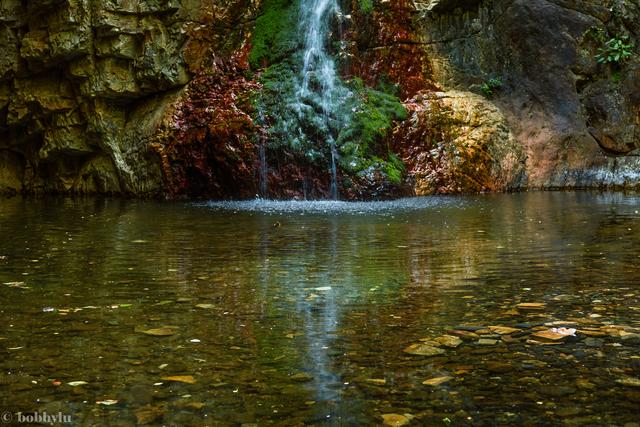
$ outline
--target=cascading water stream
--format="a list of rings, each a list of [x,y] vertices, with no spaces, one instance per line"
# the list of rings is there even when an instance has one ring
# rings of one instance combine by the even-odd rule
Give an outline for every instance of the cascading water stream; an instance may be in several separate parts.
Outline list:
[[[259,197],[265,199],[268,195],[268,168],[266,154],[266,139],[264,135],[261,135],[259,143]],[[261,111],[259,114],[259,124],[264,126],[264,116]]]
[[[335,62],[329,53],[327,47],[327,41],[330,35],[332,18],[340,14],[340,10],[336,0],[301,0],[300,5],[299,32],[305,38],[301,79],[297,94],[298,100],[298,114],[301,122],[303,122],[305,113],[310,109],[317,110],[322,114],[322,121],[323,135],[329,145],[331,161],[331,199],[338,199],[337,172],[337,151],[334,132],[337,125],[331,122],[336,121],[335,112],[339,110],[336,105],[340,98],[339,94],[344,90],[336,74]]]

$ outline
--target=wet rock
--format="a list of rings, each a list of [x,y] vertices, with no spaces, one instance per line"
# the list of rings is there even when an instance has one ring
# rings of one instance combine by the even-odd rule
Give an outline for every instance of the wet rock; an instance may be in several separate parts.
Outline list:
[[[216,1],[201,5],[182,2],[152,2],[172,5],[159,7],[120,1],[79,2],[43,1],[29,3],[12,1],[0,3],[0,112],[0,131],[7,135],[0,149],[0,193],[13,192],[121,193],[141,196],[158,194],[163,191],[162,160],[152,145],[164,119],[169,122],[182,93],[181,89],[199,70],[215,68],[207,51],[216,50],[219,64],[229,61],[232,52],[242,44],[244,27],[239,17],[252,15],[255,5]],[[193,25],[208,20],[219,22],[222,16],[234,29],[221,38],[218,30]],[[48,167],[31,169],[31,165],[45,163]],[[5,89],[11,87],[10,102]]]
[[[178,333],[179,328],[174,326],[162,326],[164,327],[150,329],[141,331],[140,332],[146,335],[157,337],[165,337],[174,335]]]
[[[542,326],[545,324],[542,322],[524,322],[520,323],[516,323],[515,327],[523,329],[530,329],[536,327]]]
[[[588,380],[588,379],[583,378],[579,378],[576,380],[576,384],[578,388],[586,390],[592,390],[596,388],[596,385]]]
[[[437,342],[444,347],[455,348],[462,344],[463,341],[459,338],[455,336],[447,335],[436,338],[435,341]]]
[[[416,343],[402,350],[406,353],[414,355],[423,356],[434,356],[444,354],[445,350],[422,343]]]
[[[478,345],[487,346],[492,346],[497,344],[498,342],[497,340],[493,339],[486,339],[482,338],[484,339],[480,339],[476,342]]]
[[[627,377],[616,380],[616,384],[617,383],[624,386],[633,387],[640,387],[640,379],[638,378],[630,377]]]
[[[473,332],[462,330],[450,330],[446,333],[453,335],[458,336],[464,340],[471,341],[479,339],[479,335]]]
[[[598,348],[603,346],[604,344],[604,340],[590,337],[584,340],[584,344],[589,347]]]
[[[516,379],[517,383],[521,384],[530,385],[536,385],[540,384],[540,380],[538,378],[532,377],[526,376],[528,377],[523,377]]]
[[[493,361],[489,361],[491,362],[488,362],[484,365],[487,370],[493,373],[504,373],[509,372],[513,370],[513,366],[509,363]]]
[[[543,303],[521,303],[516,305],[516,309],[523,311],[541,311],[545,309],[547,304]]]
[[[289,378],[294,381],[299,382],[308,382],[313,380],[313,376],[309,374],[305,373],[296,373],[298,374],[291,375]]]
[[[590,337],[602,337],[607,335],[606,333],[599,330],[594,330],[584,328],[586,329],[578,329],[576,333]]]
[[[631,334],[623,335],[622,334],[621,339],[625,344],[632,345],[640,345],[640,334],[633,333]]]
[[[400,427],[410,423],[410,422],[413,417],[409,414],[403,414],[405,415],[397,414],[385,414],[381,416],[383,420],[383,424],[388,426],[395,427]]]
[[[577,390],[573,386],[553,385],[547,386],[540,386],[536,389],[542,394],[548,396],[554,397],[556,398],[563,397],[574,394]]]
[[[453,329],[457,331],[475,332],[479,330],[485,329],[487,328],[483,326],[469,325],[458,325],[453,328]]]
[[[540,340],[550,342],[554,342],[564,340],[568,335],[560,333],[549,330],[547,331],[543,331],[537,332],[532,334],[531,337]]]
[[[577,415],[581,413],[583,409],[576,407],[569,407],[565,408],[561,408],[556,410],[555,413],[560,417],[568,417]]]
[[[501,335],[501,340],[506,343],[516,343],[521,342],[521,338],[514,337],[510,335],[503,335],[502,337]]]
[[[165,411],[165,407],[153,406],[149,405],[138,409],[134,412],[138,425],[144,425],[151,424],[163,418]]]
[[[625,24],[612,24],[620,12],[608,8],[601,2],[532,0],[524,2],[501,1],[497,3],[445,2],[454,6],[440,13],[425,11],[427,18],[421,28],[428,42],[426,48],[436,65],[433,72],[435,80],[446,86],[456,86],[465,82],[467,87],[475,85],[481,87],[483,79],[476,76],[496,74],[507,84],[493,95],[501,106],[515,135],[529,156],[526,161],[526,183],[532,187],[589,186],[623,185],[626,178],[632,186],[638,182],[637,159],[621,155],[637,147],[638,121],[634,121],[640,104],[638,97],[638,79],[640,64],[634,59],[618,72],[619,84],[595,62],[594,54],[603,45],[584,35],[591,28],[606,28],[608,23],[629,34],[637,34],[638,10],[633,2],[625,1],[620,9],[629,9]],[[547,52],[545,46],[563,46],[553,52]],[[499,64],[511,64],[506,71]],[[568,70],[559,73],[554,70]]]
[[[521,332],[521,329],[514,328],[502,326],[489,326],[489,329],[493,332],[500,335],[507,335],[512,334],[517,332]]]
[[[451,90],[445,92],[421,93],[404,103],[411,116],[394,130],[394,145],[407,166],[408,173],[413,177],[415,195],[425,195],[437,193],[455,193],[489,191],[501,191],[514,185],[523,170],[524,153],[506,125],[506,120],[499,109],[482,97],[470,92]]]

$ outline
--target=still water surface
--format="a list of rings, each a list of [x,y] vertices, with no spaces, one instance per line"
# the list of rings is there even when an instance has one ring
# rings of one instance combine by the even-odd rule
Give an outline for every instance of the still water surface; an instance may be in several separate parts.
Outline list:
[[[421,198],[381,203],[300,202],[166,203],[95,199],[0,199],[0,411],[72,414],[74,425],[377,425],[391,414],[414,425],[621,425],[640,421],[640,197],[618,193],[527,193],[476,197]],[[553,326],[567,326],[579,332],[553,344],[532,336]],[[421,339],[439,354],[420,356],[402,351]],[[518,330],[504,336],[488,326],[505,326]],[[537,303],[536,310],[517,309],[520,303]],[[432,341],[448,335],[450,347]]]

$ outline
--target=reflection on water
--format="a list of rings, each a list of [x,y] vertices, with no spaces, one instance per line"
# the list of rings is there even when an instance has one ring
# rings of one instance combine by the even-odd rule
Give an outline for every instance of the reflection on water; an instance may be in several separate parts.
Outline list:
[[[494,196],[426,198],[374,203],[314,202],[163,203],[89,199],[0,200],[0,322],[0,410],[73,414],[76,425],[222,425],[259,424],[368,425],[382,422],[382,414],[401,414],[417,425],[544,425],[548,424],[603,425],[639,422],[640,382],[640,198],[618,193],[536,193]],[[402,350],[421,341],[429,343],[455,329],[469,333],[458,347],[442,346],[443,354],[416,357]],[[552,346],[537,342],[533,334],[546,331],[553,320],[580,330],[577,335]],[[504,337],[487,327],[498,325],[520,330]],[[515,308],[525,302],[541,304],[541,310],[529,311]],[[151,336],[143,332],[169,326],[168,336]],[[451,378],[437,387],[423,384],[425,379]]]

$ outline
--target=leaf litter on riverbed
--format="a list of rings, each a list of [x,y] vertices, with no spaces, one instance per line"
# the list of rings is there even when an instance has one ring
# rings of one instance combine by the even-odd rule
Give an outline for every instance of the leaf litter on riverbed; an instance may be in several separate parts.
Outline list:
[[[170,376],[162,377],[161,379],[165,381],[176,382],[184,383],[189,384],[195,384],[198,382],[197,381],[193,376],[189,375],[177,375],[175,376]]]
[[[96,405],[97,404],[105,406],[111,406],[115,405],[120,401],[116,400],[109,399],[105,400],[96,401]]]
[[[4,282],[3,284],[11,288],[17,289],[30,290],[31,288],[32,287],[26,286],[25,282],[17,281],[13,281],[11,282]]]
[[[436,387],[449,381],[453,379],[453,377],[449,376],[439,376],[441,377],[430,378],[432,379],[425,380],[422,384],[431,386]]]

